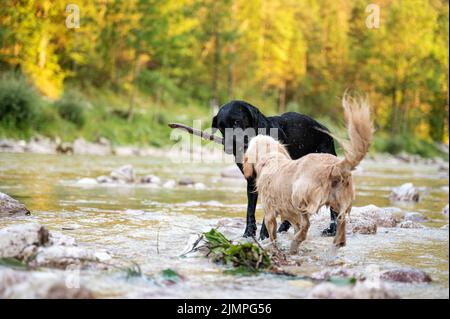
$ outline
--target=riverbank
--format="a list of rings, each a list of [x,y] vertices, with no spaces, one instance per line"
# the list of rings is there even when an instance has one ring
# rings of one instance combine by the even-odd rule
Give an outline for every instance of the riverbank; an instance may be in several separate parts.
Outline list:
[[[175,143],[173,132],[167,125],[172,122],[184,123],[190,126],[200,125],[202,129],[210,129],[212,116],[218,111],[199,101],[169,99],[162,101],[156,100],[142,92],[137,92],[132,102],[127,94],[99,88],[87,87],[81,88],[68,84],[63,94],[59,99],[54,101],[38,94],[23,77],[0,77],[0,141],[4,150],[17,152],[24,151],[47,153],[70,153],[79,151],[75,144],[83,148],[80,154],[90,153],[101,154],[119,153],[146,154],[145,148],[169,148]],[[386,130],[378,130],[371,147],[371,153],[412,154],[427,158],[441,157],[448,160],[448,144],[435,142],[428,138],[414,134],[398,133],[394,134]],[[329,114],[321,114],[314,117],[339,136],[345,136],[344,126],[336,124],[340,121]],[[269,116],[277,112],[267,101],[268,106],[261,103],[260,111]],[[305,111],[299,107],[287,111]]]

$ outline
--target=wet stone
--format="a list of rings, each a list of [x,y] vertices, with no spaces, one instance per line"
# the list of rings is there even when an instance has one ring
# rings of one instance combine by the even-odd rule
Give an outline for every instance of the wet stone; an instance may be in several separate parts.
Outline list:
[[[412,229],[421,229],[425,228],[425,226],[419,223],[409,220],[405,221],[402,221],[398,226],[399,228]]]
[[[191,185],[195,184],[194,180],[192,178],[188,177],[184,177],[179,180],[178,184],[184,186]]]
[[[443,208],[442,213],[443,215],[449,217],[449,206],[448,204]]]
[[[161,179],[157,176],[148,174],[141,177],[140,182],[144,184],[154,184],[159,185],[161,183]]]
[[[115,181],[127,183],[133,183],[135,179],[134,170],[133,166],[131,165],[125,165],[113,170],[110,175],[113,180]]]
[[[385,280],[406,283],[427,283],[432,281],[431,277],[428,274],[421,270],[409,268],[398,268],[400,269],[395,269],[384,272],[381,276],[381,279]]]
[[[232,165],[223,169],[221,173],[221,177],[225,178],[229,178],[244,179],[244,177],[242,173],[236,165]]]
[[[308,296],[309,299],[397,299],[400,297],[393,292],[387,289],[387,287],[383,285],[371,285],[365,282],[358,282],[354,285],[340,286],[330,283],[323,283],[318,285],[312,289]]]
[[[412,183],[406,183],[398,187],[394,188],[391,193],[390,195],[390,199],[394,201],[419,202],[419,192],[414,186]]]
[[[30,215],[30,211],[26,208],[26,206],[15,199],[4,193],[0,192],[0,217],[5,216],[26,215]]]
[[[67,278],[62,274],[58,274],[39,271],[40,272],[21,271],[3,268],[0,271],[0,298],[11,299],[19,298],[36,299],[89,299],[94,297],[91,291],[82,285],[75,287],[70,286],[66,280]]]
[[[405,213],[404,220],[406,221],[419,222],[423,222],[427,221],[427,218],[420,213],[416,212],[410,212],[406,214]]]

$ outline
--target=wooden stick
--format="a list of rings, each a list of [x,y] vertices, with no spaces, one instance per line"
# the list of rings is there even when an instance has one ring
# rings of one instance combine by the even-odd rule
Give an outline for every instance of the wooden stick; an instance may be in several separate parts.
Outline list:
[[[177,129],[176,128],[184,130],[193,135],[195,135],[207,140],[215,142],[215,143],[223,145],[223,138],[218,136],[213,135],[208,133],[207,132],[198,130],[183,124],[177,123],[169,123],[168,126],[173,129]]]

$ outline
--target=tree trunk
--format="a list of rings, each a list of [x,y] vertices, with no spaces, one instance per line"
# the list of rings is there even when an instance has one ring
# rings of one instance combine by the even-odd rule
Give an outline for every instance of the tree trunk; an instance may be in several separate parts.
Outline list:
[[[286,82],[284,82],[282,86],[279,90],[279,96],[278,101],[279,103],[278,108],[278,112],[281,114],[285,112],[286,110]]]
[[[218,105],[219,101],[218,91],[219,71],[219,66],[221,58],[220,53],[221,48],[220,47],[221,43],[220,42],[219,28],[219,24],[217,16],[218,14],[215,3],[213,9],[214,18],[213,22],[214,50],[213,67],[212,90],[212,98]]]
[[[392,136],[396,134],[398,130],[398,115],[397,96],[397,90],[395,86],[393,89],[392,87],[392,97],[391,95],[392,101],[391,121],[391,134]]]
[[[131,121],[133,117],[134,113],[134,106],[137,81],[137,75],[139,74],[140,66],[140,52],[138,51],[135,56],[134,63],[132,70],[132,86],[130,94],[129,105],[128,109],[127,116],[128,121]]]

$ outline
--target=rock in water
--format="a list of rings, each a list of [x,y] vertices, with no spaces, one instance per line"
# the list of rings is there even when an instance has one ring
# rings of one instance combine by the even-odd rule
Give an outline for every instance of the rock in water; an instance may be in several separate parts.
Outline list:
[[[397,217],[392,213],[401,211],[400,209],[390,208],[380,208],[374,205],[369,205],[361,207],[353,207],[348,219],[350,224],[356,225],[361,224],[361,229],[369,226],[368,230],[373,229],[372,223],[375,223],[377,227],[384,227],[389,228],[396,227],[399,221]],[[365,224],[364,221],[368,221]]]
[[[0,229],[0,258],[16,258],[21,259],[25,258],[24,253],[35,249],[31,249],[28,247],[36,247],[46,245],[49,241],[49,234],[47,228],[35,223],[30,223],[26,224],[20,224],[7,227]]]
[[[5,268],[0,269],[0,298],[9,299],[25,298],[28,299],[89,299],[94,297],[91,291],[84,287],[84,286],[68,282],[67,274],[58,274],[40,271],[39,272],[21,271]]]
[[[169,189],[173,189],[176,185],[176,181],[174,180],[169,180],[163,184],[163,187]]]
[[[449,205],[447,204],[444,208],[442,212],[442,214],[448,217],[449,217]]]
[[[409,220],[405,221],[404,221],[399,224],[398,227],[408,229],[420,229],[425,228],[425,226],[419,223]]]
[[[118,168],[112,171],[110,175],[113,180],[116,181],[127,183],[133,183],[135,179],[134,170],[132,165],[125,165],[123,166]]]
[[[308,296],[309,299],[397,299],[400,297],[394,293],[390,291],[383,285],[371,285],[367,283],[363,282],[358,282],[354,285],[342,286],[338,286],[334,284],[330,283],[323,283],[318,285],[312,289]]]
[[[98,176],[96,179],[96,181],[100,184],[104,184],[113,183],[113,179],[111,177],[102,175],[103,176]]]
[[[419,193],[412,183],[406,183],[398,187],[393,189],[390,195],[391,200],[396,201],[401,201],[418,202],[419,200]]]
[[[194,189],[199,190],[204,190],[206,189],[206,185],[202,183],[195,183],[194,185]]]
[[[143,175],[145,176],[141,177],[141,183],[146,184],[152,184],[159,185],[161,183],[161,179],[157,176],[153,175]]]
[[[423,222],[427,221],[427,218],[420,213],[416,212],[410,212],[405,214],[404,219],[405,221],[418,222]]]
[[[21,215],[30,215],[30,211],[21,203],[8,195],[1,192],[0,193],[0,217],[4,216]]]
[[[79,184],[90,185],[94,185],[98,184],[97,180],[92,178],[82,178],[76,182]]]
[[[348,224],[347,228],[349,228],[352,233],[365,234],[376,234],[377,232],[377,225],[376,221],[370,219],[364,218],[360,219],[350,219],[350,221]]]
[[[109,260],[111,256],[105,252],[84,247],[77,246],[74,239],[68,236],[56,233],[51,233],[43,226],[36,223],[29,223],[27,224],[18,224],[0,229],[0,258],[15,258],[34,267],[45,267],[64,268],[70,265],[76,265],[86,263],[95,264]]]
[[[400,269],[395,269],[384,272],[381,276],[381,279],[391,281],[406,283],[427,283],[432,281],[431,277],[423,271],[417,269],[403,268],[398,268]]]
[[[244,175],[242,173],[236,165],[234,165],[232,166],[226,167],[226,168],[222,170],[221,175],[224,178],[231,178],[244,179]]]
[[[188,177],[184,177],[179,180],[178,184],[184,186],[193,185],[195,183],[192,178]]]

